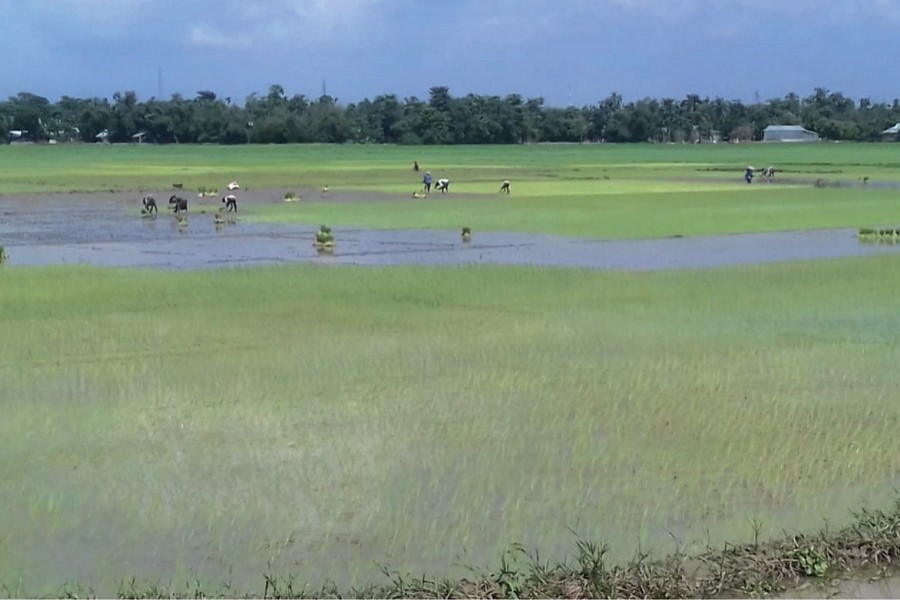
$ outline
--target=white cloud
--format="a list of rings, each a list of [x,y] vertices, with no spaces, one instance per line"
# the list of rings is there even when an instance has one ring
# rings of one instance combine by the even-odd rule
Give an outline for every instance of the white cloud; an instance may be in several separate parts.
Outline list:
[[[206,47],[246,47],[250,42],[249,37],[244,33],[227,34],[213,27],[203,24],[196,24],[191,29],[188,40],[191,45]]]
[[[679,20],[696,13],[700,7],[696,0],[611,0],[611,4],[615,8],[640,14],[645,16],[667,21]],[[707,8],[720,6],[721,2],[711,5],[707,5]]]
[[[868,16],[880,19],[886,19],[895,24],[900,22],[900,3],[895,0],[868,0],[864,2],[860,2],[854,6],[857,12],[861,12]]]
[[[552,3],[545,0],[471,0],[458,3],[454,23],[447,26],[453,33],[445,43],[449,43],[451,52],[480,53],[485,48],[499,48],[533,43],[537,40],[556,35],[566,35],[571,24],[591,19],[603,10],[603,5],[590,0],[570,0],[565,3]]]
[[[789,27],[799,32],[819,30],[828,27],[847,27],[849,23],[856,27],[878,27],[891,26],[900,23],[900,1],[896,0],[608,0],[607,7],[620,14],[638,16],[650,23],[693,27],[694,32],[717,41],[757,37],[771,25]]]
[[[186,44],[199,47],[251,47],[263,50],[276,46],[296,48],[327,45],[333,42],[339,42],[341,46],[350,46],[363,33],[371,33],[383,24],[382,13],[393,5],[404,0],[223,0],[215,20],[207,14],[202,15],[203,21],[195,23],[187,33]]]
[[[342,28],[359,26],[371,10],[377,7],[375,0],[288,0],[282,2],[296,18],[298,24],[312,29],[317,32],[330,34]]]
[[[232,5],[241,21],[241,29],[256,42],[280,42],[289,41],[302,46],[339,40],[346,44],[352,42],[355,35],[374,28],[380,23],[383,10],[391,7],[386,0],[268,0],[264,1],[242,0],[232,0]]]
[[[97,37],[115,37],[139,23],[155,7],[151,0],[30,0],[26,8],[36,15],[40,21],[53,22],[71,27],[75,26],[81,31]]]

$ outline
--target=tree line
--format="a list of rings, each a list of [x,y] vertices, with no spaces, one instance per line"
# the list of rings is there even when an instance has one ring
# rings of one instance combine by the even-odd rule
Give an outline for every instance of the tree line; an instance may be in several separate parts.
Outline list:
[[[752,103],[689,94],[684,98],[642,99],[626,103],[618,92],[592,105],[561,107],[546,106],[543,98],[524,98],[518,94],[453,96],[444,86],[430,87],[427,99],[386,94],[356,103],[341,104],[332,95],[310,98],[299,93],[289,97],[281,85],[274,84],[265,95],[251,94],[241,106],[204,89],[188,100],[177,93],[168,100],[153,98],[141,102],[134,91],[116,92],[111,99],[62,97],[58,102],[24,91],[0,103],[0,133],[0,140],[108,142],[193,143],[229,144],[268,143],[512,144],[546,142],[694,142],[762,139],[762,130],[770,124],[801,125],[818,133],[823,139],[863,141],[881,140],[881,131],[900,121],[900,100],[876,103],[865,97],[857,101],[821,87],[805,98],[794,94]]]

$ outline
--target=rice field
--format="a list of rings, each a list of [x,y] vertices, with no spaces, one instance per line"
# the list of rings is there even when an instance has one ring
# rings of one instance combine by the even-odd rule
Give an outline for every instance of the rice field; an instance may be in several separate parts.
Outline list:
[[[628,560],[638,548],[659,557],[674,550],[750,540],[851,521],[851,509],[893,501],[900,471],[898,390],[900,263],[893,256],[722,269],[637,273],[485,266],[460,267],[332,268],[308,265],[179,273],[78,267],[0,267],[0,507],[0,596],[41,596],[78,583],[108,597],[134,579],[260,594],[266,574],[351,585],[380,578],[381,567],[447,577],[465,573],[464,565],[490,568],[509,544],[521,543],[548,558],[563,558],[578,537],[611,544],[611,559]],[[27,194],[37,203],[49,192],[117,190],[139,202],[139,190],[218,187],[235,178],[246,189],[290,191],[328,186],[332,197],[355,194],[356,201],[300,198],[295,202],[242,206],[239,219],[301,223],[346,227],[506,230],[608,238],[653,237],[828,227],[896,227],[896,190],[813,187],[810,179],[898,181],[891,145],[754,146],[545,146],[499,148],[327,147],[0,147],[0,195]],[[421,177],[410,169],[413,161],[452,180],[453,200],[406,201]],[[744,185],[739,178],[744,165],[775,165],[800,183]],[[500,199],[495,190],[508,177],[514,194]],[[15,222],[0,220],[0,246]]]
[[[475,231],[507,231],[529,233],[546,233],[580,238],[631,239],[834,228],[851,228],[900,223],[896,204],[900,190],[816,189],[812,187],[785,189],[764,184],[748,189],[734,186],[724,191],[700,187],[690,192],[675,185],[669,192],[619,192],[573,193],[572,187],[565,187],[565,194],[535,197],[526,195],[509,198],[430,198],[426,201],[405,202],[370,200],[363,202],[330,202],[317,200],[306,203],[272,204],[246,209],[247,219],[259,222],[314,225],[325,223],[351,228],[452,230],[468,224]]]
[[[638,545],[659,554],[673,550],[672,535],[684,543],[750,540],[755,519],[766,536],[841,522],[863,503],[890,499],[900,463],[894,440],[900,423],[896,297],[900,263],[890,257],[714,271],[626,274],[488,267],[458,268],[331,269],[311,266],[175,274],[80,268],[8,269],[0,272],[0,374],[2,397],[0,489],[0,581],[19,595],[44,593],[74,580],[112,594],[121,580],[230,582],[238,589],[256,589],[264,573],[293,574],[312,581],[360,582],[377,576],[379,563],[416,573],[457,574],[460,564],[491,565],[507,543],[521,542],[549,557],[563,555],[578,535],[610,543],[617,559],[628,558]]]
[[[451,189],[474,183],[463,191],[494,194],[503,179],[511,179],[515,195],[523,195],[531,185],[540,185],[540,195],[565,194],[572,184],[589,186],[583,189],[592,194],[591,182],[633,187],[636,180],[646,187],[663,183],[740,182],[745,165],[761,168],[774,164],[780,177],[855,181],[862,177],[900,182],[900,163],[891,144],[839,144],[655,145],[587,145],[475,146],[440,147],[296,145],[246,146],[26,145],[0,146],[0,192],[10,194],[48,192],[166,189],[173,183],[183,183],[187,190],[205,186],[220,189],[233,178],[254,189],[298,186],[397,191],[408,197],[423,174],[411,171],[414,160],[435,174],[435,180],[444,173],[453,181]]]
[[[477,231],[512,231],[614,239],[698,235],[819,228],[894,226],[896,219],[896,195],[900,190],[899,165],[889,144],[754,145],[618,146],[602,145],[564,145],[487,147],[251,146],[246,147],[42,146],[0,147],[0,194],[28,194],[37,201],[46,193],[82,191],[117,191],[138,206],[143,190],[170,190],[176,182],[187,192],[204,188],[223,190],[230,180],[241,182],[241,194],[271,189],[279,200],[293,193],[298,201],[242,207],[242,215],[250,220],[340,227],[457,229],[466,225]],[[450,194],[431,193],[427,199],[411,200],[421,189],[421,175],[410,168],[414,160],[437,177],[450,177]],[[742,173],[745,165],[777,165],[776,183],[743,184]],[[512,195],[498,194],[500,181],[512,180]],[[814,187],[819,178],[844,187]],[[861,178],[871,177],[870,186],[863,188]]]

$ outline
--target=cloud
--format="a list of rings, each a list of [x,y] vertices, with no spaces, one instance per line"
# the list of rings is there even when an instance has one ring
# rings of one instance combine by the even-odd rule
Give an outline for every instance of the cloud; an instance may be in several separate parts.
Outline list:
[[[570,0],[564,3],[552,3],[545,0],[492,0],[488,2],[481,0],[461,0],[454,6],[454,10],[450,16],[454,22],[449,25],[444,24],[453,34],[445,43],[452,45],[452,51],[475,55],[481,53],[484,48],[506,48],[527,44],[553,37],[568,35],[573,27],[592,20],[605,9],[603,5],[592,0]]]
[[[203,24],[197,24],[191,27],[188,39],[189,44],[201,47],[245,47],[250,44],[250,40],[248,36],[242,33],[234,34],[227,34],[213,27]]]
[[[643,17],[665,22],[679,21],[697,14],[701,7],[696,0],[611,0],[610,7],[615,11],[637,14]],[[715,4],[709,4],[705,8],[716,8],[722,4],[722,0],[718,0]]]
[[[262,2],[243,0],[232,0],[230,5],[240,21],[239,27],[256,43],[278,43],[289,41],[297,45],[327,44],[336,41],[346,44],[352,43],[356,36],[366,31],[370,32],[383,22],[382,17],[396,3],[385,0],[270,0]]]
[[[717,0],[634,0],[609,0],[610,4],[619,10],[661,20],[682,19],[689,17],[701,17],[752,18],[762,24],[769,20],[808,19],[821,22],[835,22],[846,23],[847,18],[888,18],[900,21],[900,3],[895,0]]]
[[[81,33],[96,37],[117,37],[138,24],[157,7],[151,0],[32,0],[15,8],[28,13],[42,25],[49,24],[60,27],[71,28],[76,27]]]
[[[340,29],[358,26],[366,16],[370,15],[372,10],[378,7],[378,3],[374,0],[289,0],[283,3],[294,16],[298,24],[321,34],[329,35]]]
[[[199,19],[186,33],[185,42],[190,46],[223,48],[235,46],[266,52],[274,48],[324,47],[351,46],[361,37],[385,30],[383,16],[402,0],[223,0],[213,19],[208,13],[198,15]]]

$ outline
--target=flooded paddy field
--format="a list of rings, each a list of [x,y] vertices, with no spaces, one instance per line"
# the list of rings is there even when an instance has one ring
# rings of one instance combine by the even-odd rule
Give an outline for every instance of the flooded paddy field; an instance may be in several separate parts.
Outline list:
[[[319,255],[313,246],[315,225],[254,223],[255,209],[281,200],[277,192],[242,192],[239,213],[216,224],[217,199],[192,200],[184,227],[166,209],[167,193],[155,193],[162,212],[146,219],[138,213],[140,194],[75,194],[0,198],[0,242],[10,255],[0,367],[8,402],[4,475],[0,581],[30,591],[77,581],[112,596],[121,578],[136,577],[184,588],[194,578],[262,594],[264,573],[332,578],[346,585],[378,579],[381,565],[447,576],[466,572],[462,564],[493,567],[506,544],[518,540],[555,558],[571,551],[570,531],[613,546],[610,560],[627,559],[636,540],[656,553],[670,551],[673,537],[688,544],[749,538],[756,518],[766,536],[790,527],[810,531],[825,517],[843,519],[852,508],[890,498],[898,467],[892,447],[897,425],[896,261],[888,259],[771,266],[747,271],[703,268],[897,253],[896,245],[859,243],[853,228],[618,241],[478,230],[466,244],[455,229],[347,229],[330,220],[338,243],[333,255]],[[535,265],[606,271],[670,271],[638,277],[566,270],[442,269],[248,269],[238,272],[161,273],[282,263],[352,265]],[[93,271],[16,269],[57,263],[126,267]]]
[[[246,206],[275,201],[273,193],[242,194],[243,213],[220,213],[216,198],[191,202],[188,213],[181,220],[167,210],[163,194],[156,194],[162,212],[143,217],[135,207],[136,199],[122,194],[61,194],[44,197],[0,197],[0,245],[6,246],[10,265],[33,266],[65,264],[180,270],[302,262],[370,266],[487,264],[644,271],[705,268],[900,253],[900,245],[860,243],[855,229],[832,229],[632,240],[584,239],[538,234],[474,230],[471,240],[464,242],[457,231],[426,229],[370,229],[334,226],[335,250],[324,254],[313,246],[315,226],[261,223],[245,220]]]

